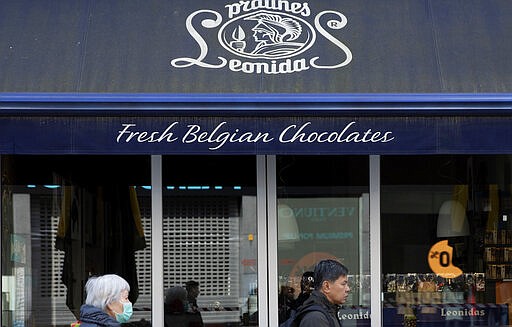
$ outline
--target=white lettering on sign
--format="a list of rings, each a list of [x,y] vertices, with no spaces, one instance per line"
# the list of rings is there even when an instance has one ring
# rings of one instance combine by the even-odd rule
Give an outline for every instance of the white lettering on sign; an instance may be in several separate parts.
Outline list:
[[[225,6],[228,10],[228,18],[232,18],[237,15],[243,12],[247,12],[252,11],[258,9],[268,9],[273,10],[284,11],[289,12],[295,14],[299,14],[303,16],[310,16],[310,11],[308,3],[291,2],[284,0],[253,0],[251,1],[240,1],[237,3],[229,4]]]
[[[224,120],[209,128],[196,124],[187,124],[180,128],[180,122],[174,121],[161,130],[139,130],[136,123],[122,123],[116,135],[116,143],[171,143],[180,142],[184,144],[206,144],[211,151],[220,150],[228,144],[250,144],[278,142],[282,144],[325,143],[387,143],[395,140],[392,131],[378,131],[371,129],[358,130],[356,122],[352,121],[343,126],[339,130],[331,131],[323,131],[315,130],[311,122],[306,122],[300,125],[294,124],[285,126],[282,130],[272,131],[245,130],[241,127],[233,126]],[[337,211],[332,214],[351,214],[345,210]]]
[[[304,143],[352,143],[379,143],[377,142],[386,143],[391,141],[394,139],[390,131],[385,132],[375,131],[368,129],[365,131],[354,131],[353,127],[356,123],[352,121],[348,124],[340,131],[321,131],[321,132],[309,129],[311,122],[307,122],[300,126],[296,125],[291,125],[284,129],[279,138],[280,143],[291,143],[295,142]]]
[[[332,31],[344,28],[348,21],[345,15],[337,11],[331,10],[322,11],[315,15],[312,22],[308,21],[312,13],[309,4],[282,0],[242,0],[224,6],[227,20],[223,23],[224,16],[218,11],[207,9],[198,10],[190,14],[185,21],[186,29],[199,48],[199,56],[195,58],[187,57],[180,57],[171,60],[171,67],[184,68],[194,66],[217,69],[227,67],[230,71],[251,74],[285,74],[299,72],[313,68],[320,69],[336,69],[348,65],[352,60],[352,52],[346,44],[339,40],[340,35],[333,35]],[[215,41],[206,39],[206,29],[218,29],[216,43],[225,51],[212,54],[209,45]],[[334,46],[327,53],[324,48],[313,52],[318,34]],[[217,58],[219,62],[206,61],[210,51],[210,58]],[[314,55],[305,56],[306,50]],[[323,54],[323,57],[315,56],[315,53]]]
[[[483,309],[478,310],[475,308],[442,308],[441,311],[441,316],[446,317],[455,317],[474,316],[485,316],[485,310]]]
[[[167,127],[163,132],[157,131],[147,132],[149,131],[132,131],[131,128],[137,126],[134,124],[122,124],[123,128],[122,130],[118,132],[117,143],[119,143],[123,140],[127,143],[133,140],[139,143],[146,143],[160,142],[165,141],[169,143],[173,142],[177,140],[173,135],[172,128],[178,124],[178,122],[174,122]]]
[[[273,140],[269,135],[269,133],[264,133],[242,132],[237,128],[232,131],[224,129],[226,122],[222,122],[214,128],[212,132],[205,131],[201,131],[201,127],[198,125],[188,125],[189,129],[182,138],[183,143],[212,143],[216,145],[208,148],[210,150],[218,150],[227,143],[253,143],[262,142],[267,143]]]
[[[364,319],[366,320],[371,318],[371,315],[369,311],[367,310],[363,311],[347,313],[343,313],[339,312],[338,315],[339,319],[342,320],[360,320]]]

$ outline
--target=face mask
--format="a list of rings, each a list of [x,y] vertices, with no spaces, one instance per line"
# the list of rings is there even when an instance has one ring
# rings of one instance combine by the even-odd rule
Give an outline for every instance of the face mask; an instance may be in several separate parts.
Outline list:
[[[116,313],[116,320],[120,323],[126,323],[131,317],[133,312],[132,305],[130,302],[125,302],[127,303],[123,303],[123,312],[121,313]]]

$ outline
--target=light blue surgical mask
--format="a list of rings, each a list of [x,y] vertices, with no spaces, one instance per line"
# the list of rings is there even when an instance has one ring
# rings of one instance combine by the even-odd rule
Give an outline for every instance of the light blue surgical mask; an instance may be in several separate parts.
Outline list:
[[[128,322],[131,317],[133,312],[132,303],[128,302],[124,303],[123,304],[123,312],[121,313],[115,313],[116,317],[116,320],[120,323],[124,323]]]

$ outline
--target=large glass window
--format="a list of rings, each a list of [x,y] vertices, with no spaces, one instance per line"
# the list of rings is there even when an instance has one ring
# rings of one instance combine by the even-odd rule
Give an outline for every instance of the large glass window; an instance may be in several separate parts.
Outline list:
[[[308,285],[305,281],[317,262],[323,259],[337,259],[349,268],[349,278],[351,289],[350,298],[340,312],[340,318],[343,322],[343,326],[353,326],[370,322],[369,229],[369,164],[368,157],[340,156],[278,156],[277,161],[278,273],[278,283],[279,289],[274,291],[279,296],[279,322],[286,320],[292,310],[301,304]]]
[[[258,309],[257,247],[256,156],[164,156],[163,161],[163,188],[164,282],[165,292],[164,319],[167,327],[180,326],[226,326],[245,326],[258,324]]]
[[[424,326],[498,326],[510,324],[510,307],[512,300],[512,157],[508,156],[388,156],[382,158],[381,216],[382,262],[384,300],[383,307],[384,324],[388,326],[402,324]]]
[[[135,310],[132,320],[150,319],[151,300],[150,225],[150,157],[127,156],[1,156],[2,196],[1,201],[2,217],[2,326],[67,326],[77,320],[80,308],[84,301],[84,283],[90,276],[111,273],[119,274],[129,282],[131,289],[129,297]]]

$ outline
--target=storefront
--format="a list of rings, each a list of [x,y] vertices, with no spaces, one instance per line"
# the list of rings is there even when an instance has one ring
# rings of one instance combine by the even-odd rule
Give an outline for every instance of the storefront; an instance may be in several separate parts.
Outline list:
[[[351,297],[339,313],[344,326],[495,326],[512,324],[512,94],[512,20],[512,5],[505,1],[424,2],[394,1],[379,4],[358,0],[342,2],[244,1],[212,4],[191,1],[105,2],[91,0],[78,3],[41,4],[22,1],[1,5],[0,16],[0,98],[2,326],[69,326],[84,300],[83,285],[89,276],[117,272],[130,282],[135,314],[131,321],[148,320],[155,326],[172,326],[173,316],[166,311],[172,288],[199,283],[198,308],[206,326],[278,326],[301,290],[301,276],[319,260],[334,257],[350,268]]]

